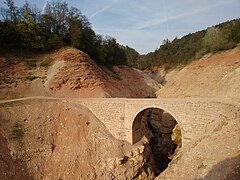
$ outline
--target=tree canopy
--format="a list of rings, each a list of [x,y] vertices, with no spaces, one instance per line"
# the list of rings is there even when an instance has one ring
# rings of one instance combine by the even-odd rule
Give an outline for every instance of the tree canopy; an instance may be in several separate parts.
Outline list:
[[[163,42],[161,46],[153,52],[149,53],[146,55],[139,56],[136,63],[138,68],[143,69],[152,66],[163,66],[168,68],[188,63],[195,59],[201,58],[205,54],[211,52],[215,52],[217,51],[230,49],[236,46],[240,41],[240,19],[235,19],[237,20],[228,21],[224,23],[214,26],[208,28],[208,29],[196,32],[196,33],[189,34],[179,39],[177,37],[171,41],[167,39]]]
[[[5,0],[4,2],[8,7],[4,9],[2,8],[0,12],[2,17],[0,23],[0,48],[16,48],[35,49],[43,51],[55,49],[65,46],[72,46],[87,53],[93,59],[97,62],[107,65],[114,65],[127,64],[127,56],[123,48],[117,43],[116,39],[108,36],[104,37],[100,35],[97,35],[91,27],[91,25],[86,16],[81,13],[80,9],[73,7],[69,7],[68,2],[56,1],[47,2],[46,6],[43,12],[36,8],[36,6],[31,6],[27,0],[22,7],[17,7],[13,0]]]

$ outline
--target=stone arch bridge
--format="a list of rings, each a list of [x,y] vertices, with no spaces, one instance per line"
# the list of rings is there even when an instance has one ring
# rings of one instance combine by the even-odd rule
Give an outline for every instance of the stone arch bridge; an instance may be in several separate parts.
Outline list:
[[[225,99],[201,98],[170,99],[141,99],[119,98],[108,98],[106,99],[80,99],[78,102],[92,111],[95,116],[102,121],[114,137],[121,140],[125,140],[132,143],[132,136],[133,122],[138,113],[147,108],[159,108],[168,112],[175,118],[181,128],[182,138],[182,146],[189,144],[192,140],[200,139],[208,134],[220,129],[227,123],[232,123],[240,128],[240,104],[231,100]]]
[[[182,135],[182,147],[186,147],[197,139],[200,139],[222,128],[227,124],[231,123],[240,130],[240,103],[231,99],[201,98],[168,99],[145,99],[123,98],[74,98],[70,98],[38,97],[26,97],[24,98],[2,101],[0,103],[2,103],[18,101],[36,99],[34,100],[41,99],[59,100],[65,102],[80,104],[86,107],[99,119],[103,122],[112,135],[118,139],[127,141],[132,143],[132,133],[134,118],[143,110],[149,108],[159,108],[171,114],[177,121],[180,127]]]

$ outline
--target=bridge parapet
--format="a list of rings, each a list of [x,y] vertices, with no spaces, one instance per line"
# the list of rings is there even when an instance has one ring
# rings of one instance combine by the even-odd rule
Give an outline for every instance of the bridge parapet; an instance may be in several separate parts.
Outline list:
[[[199,99],[192,98],[180,99],[132,99],[112,98],[110,99],[95,99],[81,100],[80,104],[84,105],[92,111],[98,119],[99,119],[103,122],[112,134],[115,137],[119,139],[128,141],[128,142],[132,143],[132,128],[133,122],[138,113],[147,108],[154,107],[162,109],[166,111],[172,115],[176,120],[179,124],[181,129],[182,135],[182,143],[186,148],[189,143],[194,140],[201,139],[202,137],[210,135],[216,131],[221,130],[226,124],[231,123],[235,124],[235,127],[239,129],[240,123],[240,108],[239,104],[230,102],[226,100],[212,99]]]

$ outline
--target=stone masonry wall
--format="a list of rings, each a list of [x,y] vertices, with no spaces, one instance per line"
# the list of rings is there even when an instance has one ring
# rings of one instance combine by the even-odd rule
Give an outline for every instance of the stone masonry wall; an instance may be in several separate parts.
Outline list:
[[[237,129],[240,127],[240,105],[237,103],[231,101],[219,99],[205,99],[201,98],[197,99],[193,98],[181,99],[121,99],[116,98],[114,99],[91,99],[81,100],[80,103],[85,106],[89,108],[106,126],[112,134],[115,137],[119,139],[128,141],[128,142],[132,143],[132,127],[134,119],[138,113],[147,108],[152,107],[156,107],[164,110],[170,113],[176,120],[179,124],[181,129],[182,135],[182,144],[185,148],[191,145],[191,141],[195,140],[200,139],[213,133],[220,130],[228,123],[233,123]]]
[[[236,129],[240,129],[240,108],[239,104],[227,101],[212,99],[196,99],[191,98],[187,99],[160,99],[150,103],[151,102],[145,101],[146,102],[135,100],[137,101],[128,101],[125,106],[126,107],[125,118],[126,119],[125,124],[127,136],[127,140],[130,141],[132,140],[132,129],[131,125],[133,120],[140,111],[149,107],[157,107],[162,109],[170,113],[176,120],[179,124],[181,129],[182,137],[182,145],[186,148],[194,140],[200,139],[206,136],[208,136],[217,131],[221,130],[226,124],[231,123],[235,124]]]
[[[85,99],[87,100],[82,100],[80,103],[91,111],[92,111],[95,116],[102,121],[113,136],[117,138],[122,140],[126,140],[125,123],[125,118],[124,120],[125,114],[124,115],[125,107],[125,101],[116,99]]]
[[[103,99],[99,98],[91,99],[87,98],[83,99],[78,99],[74,98],[72,99],[48,97],[26,97],[24,98],[2,101],[0,103],[12,102],[26,100],[36,100],[40,99],[57,100],[61,100],[65,102],[70,102],[83,105],[93,112],[94,115],[103,122],[113,136],[121,140],[125,140],[132,143],[132,128],[133,122],[138,113],[147,108],[154,107],[162,109],[171,114],[176,120],[181,128],[182,138],[182,149],[195,145],[190,142],[196,142],[219,131],[227,125],[233,125],[234,129],[231,130],[238,132],[240,129],[240,103],[236,102],[231,99],[200,98],[170,99],[154,99],[108,98]]]

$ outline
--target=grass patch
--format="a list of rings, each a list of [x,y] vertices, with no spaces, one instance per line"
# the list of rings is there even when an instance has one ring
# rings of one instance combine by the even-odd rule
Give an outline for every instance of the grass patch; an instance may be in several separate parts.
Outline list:
[[[105,72],[115,80],[122,80],[121,76],[113,69],[113,66],[106,66],[109,71],[110,69],[110,73],[109,73],[105,71]]]
[[[114,73],[111,74],[111,77],[115,80],[122,80],[119,74],[118,74],[114,72]]]
[[[43,85],[48,79],[47,78],[47,76],[44,76],[43,78],[42,76],[42,81]]]
[[[28,70],[36,69],[37,67],[37,63],[35,59],[29,59],[25,60],[27,67]]]
[[[19,140],[23,139],[25,131],[24,127],[23,126],[20,122],[16,121],[18,122],[15,122],[12,128],[11,133],[11,138],[15,140]]]
[[[5,78],[1,81],[6,84],[11,84],[15,82],[14,80],[8,77],[9,78]]]
[[[38,78],[39,77],[37,77],[34,75],[30,75],[26,77],[26,80],[32,81]]]
[[[170,64],[164,64],[164,70],[166,71],[170,70],[173,66]]]
[[[52,65],[53,59],[52,58],[48,58],[44,60],[40,63],[41,68],[42,67],[43,67],[47,68]]]

